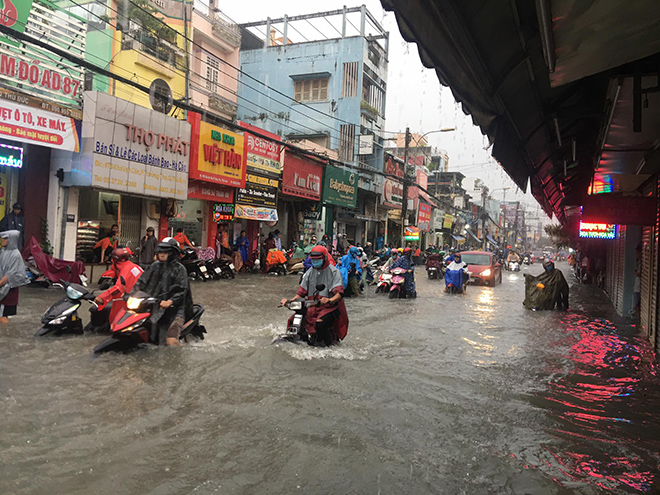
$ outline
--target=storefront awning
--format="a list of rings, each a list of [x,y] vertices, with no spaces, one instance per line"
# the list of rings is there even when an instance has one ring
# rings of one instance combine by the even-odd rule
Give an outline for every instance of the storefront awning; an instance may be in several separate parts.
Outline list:
[[[478,242],[482,242],[481,241],[470,229],[467,229],[466,232],[468,234],[475,240]]]
[[[465,241],[465,237],[458,235],[452,234],[452,236],[455,240],[460,241]]]
[[[498,243],[494,240],[492,236],[488,234],[486,237],[487,237],[487,240],[495,246],[498,246]]]

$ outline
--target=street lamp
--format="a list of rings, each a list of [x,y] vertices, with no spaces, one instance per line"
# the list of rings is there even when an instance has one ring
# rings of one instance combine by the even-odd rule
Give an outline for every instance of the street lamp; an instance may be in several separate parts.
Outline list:
[[[408,155],[409,147],[412,136],[410,133],[409,126],[406,129],[404,155],[404,178],[403,182],[402,205],[401,243],[403,243],[405,236],[405,226],[407,220],[408,210],[407,204],[408,198],[409,177],[408,170]],[[415,144],[419,144],[419,141],[426,136],[432,133],[445,132],[451,132],[455,130],[455,127],[446,127],[439,129],[430,131],[417,138]]]

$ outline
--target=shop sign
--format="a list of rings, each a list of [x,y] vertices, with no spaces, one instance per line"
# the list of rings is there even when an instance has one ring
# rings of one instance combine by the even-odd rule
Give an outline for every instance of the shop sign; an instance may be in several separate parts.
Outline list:
[[[85,92],[85,137],[83,141],[83,152],[82,167],[77,176],[84,177],[84,165],[91,161],[91,184],[81,184],[117,191],[164,198],[186,199],[188,188],[188,164],[191,152],[190,137],[190,124],[101,92]]]
[[[75,64],[59,57],[53,56],[38,46],[16,40],[9,37],[0,35],[0,79],[5,87],[9,87],[23,93],[50,100],[70,106],[80,108],[83,90],[83,69]],[[49,2],[26,0],[0,0],[0,24],[39,39],[51,39],[54,35],[54,25],[59,46],[66,47],[72,55],[85,58],[86,24],[83,19]],[[30,22],[26,25],[29,16]]]
[[[320,221],[322,213],[321,208],[321,204],[317,202],[314,206],[303,211],[303,218],[307,220],[315,220]]]
[[[367,135],[359,135],[359,144],[358,155],[369,155],[373,154],[374,137],[371,133]]]
[[[235,208],[234,204],[216,203],[213,207],[213,220],[215,223],[223,221],[233,221],[234,217],[234,210]]]
[[[190,164],[190,178],[235,187],[245,187],[246,157],[244,151],[244,137],[240,135],[201,121],[201,114],[189,111],[188,120],[192,126]]]
[[[579,237],[593,239],[615,239],[617,232],[617,224],[588,223],[580,220]]]
[[[281,141],[281,136],[269,132],[252,125],[239,121],[238,124],[245,129],[252,130],[262,135],[272,138],[274,141],[268,140],[245,131],[245,153],[247,160],[247,166],[250,170],[267,175],[275,176],[279,176],[282,170],[281,161],[281,145],[277,143]]]
[[[447,214],[444,215],[443,229],[451,229],[454,222],[454,218],[453,215]]]
[[[21,168],[23,163],[23,148],[14,146],[5,145],[0,143],[0,166],[5,167]]]
[[[425,203],[420,202],[418,210],[418,220],[417,224],[418,228],[422,231],[428,232],[430,230],[431,222],[431,206]]]
[[[0,99],[8,100],[17,103],[55,113],[66,117],[70,117],[76,120],[82,120],[82,110],[67,107],[30,96],[1,88],[0,89]]]
[[[386,177],[383,182],[383,192],[381,196],[382,204],[385,206],[392,208],[402,208],[403,194],[403,185],[402,181],[397,181]],[[391,175],[402,178],[403,179],[404,175],[403,164],[396,160],[392,156],[388,156],[385,166],[385,173]]]
[[[6,210],[8,195],[8,178],[9,174],[6,168],[1,170],[0,175],[0,214],[4,216]]]
[[[582,220],[586,222],[602,224],[636,225],[643,226],[655,225],[656,221],[657,203],[657,197],[649,197],[627,196],[617,193],[599,194],[585,197],[582,212]]]
[[[221,186],[210,183],[206,183],[197,181],[189,181],[188,188],[188,198],[205,200],[223,203],[234,203],[234,189],[226,186]]]
[[[322,198],[325,203],[350,208],[355,208],[357,200],[357,174],[334,166],[326,166]]]
[[[27,142],[43,146],[78,152],[80,148],[79,134],[74,120],[53,113],[4,100],[0,100],[0,137],[19,142]]]
[[[310,160],[285,152],[285,156],[282,180],[282,192],[289,195],[317,201],[321,200],[321,186],[322,182],[323,166]]]
[[[275,208],[277,207],[277,192],[280,180],[252,173],[248,173],[246,179],[246,183],[245,188],[236,189],[236,203],[241,205],[256,206]]]
[[[412,226],[408,227],[406,227],[404,231],[404,240],[409,241],[419,241],[420,237],[420,229],[416,227]]]
[[[443,210],[437,209],[434,211],[433,222],[433,230],[438,231],[442,230],[443,228],[444,218],[445,214]]]
[[[236,204],[235,213],[235,218],[240,218],[244,219],[268,222],[277,222],[278,220],[277,210],[273,208],[257,207]]]

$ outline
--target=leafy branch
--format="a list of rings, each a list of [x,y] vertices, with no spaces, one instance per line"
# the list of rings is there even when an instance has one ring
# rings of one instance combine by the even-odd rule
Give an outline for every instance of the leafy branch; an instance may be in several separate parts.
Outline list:
[[[547,235],[551,238],[554,245],[558,248],[566,248],[570,246],[572,242],[572,235],[562,225],[558,224],[545,225],[544,229]]]

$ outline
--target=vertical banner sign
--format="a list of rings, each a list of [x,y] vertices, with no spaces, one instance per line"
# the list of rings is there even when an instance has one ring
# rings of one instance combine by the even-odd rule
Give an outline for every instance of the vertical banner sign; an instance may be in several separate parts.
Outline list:
[[[273,140],[267,140],[255,135],[245,132],[245,152],[248,170],[254,172],[264,175],[275,177],[279,177],[282,171],[281,160],[281,137],[252,125],[239,121],[239,125],[248,130],[252,130],[261,135],[271,138]]]
[[[23,33],[32,7],[32,0],[0,0],[0,25],[10,28],[18,32]],[[6,40],[5,36],[0,36],[0,39]]]
[[[425,203],[420,202],[418,212],[418,222],[417,227],[422,231],[428,232],[431,228],[431,206]]]

